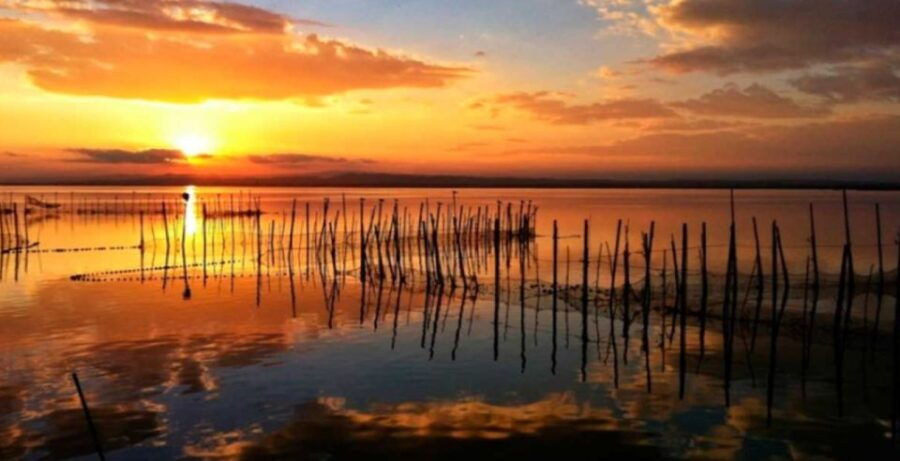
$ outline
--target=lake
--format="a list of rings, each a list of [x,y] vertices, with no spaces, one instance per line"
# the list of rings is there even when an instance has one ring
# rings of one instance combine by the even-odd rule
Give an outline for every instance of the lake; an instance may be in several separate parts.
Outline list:
[[[846,222],[841,191],[737,190],[708,190],[430,189],[138,188],[0,187],[3,242],[0,267],[0,459],[97,459],[98,444],[108,459],[453,459],[462,457],[526,459],[594,453],[598,458],[839,459],[867,454],[873,459],[897,459],[891,424],[897,424],[898,389],[895,323],[900,192],[848,191]],[[95,441],[71,373],[76,372],[96,435]]]

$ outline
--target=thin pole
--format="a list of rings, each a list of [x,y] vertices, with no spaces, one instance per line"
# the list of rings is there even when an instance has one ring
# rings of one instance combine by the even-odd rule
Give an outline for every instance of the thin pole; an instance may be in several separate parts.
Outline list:
[[[556,368],[557,336],[558,292],[558,223],[554,219],[553,224],[552,249],[552,327],[552,354],[551,358],[552,362],[551,371],[555,376]]]
[[[101,461],[105,461],[105,457],[96,428],[93,421],[87,402],[84,396],[83,391],[78,378],[77,373],[73,372],[71,376],[76,388],[88,426],[90,434],[99,458]]]

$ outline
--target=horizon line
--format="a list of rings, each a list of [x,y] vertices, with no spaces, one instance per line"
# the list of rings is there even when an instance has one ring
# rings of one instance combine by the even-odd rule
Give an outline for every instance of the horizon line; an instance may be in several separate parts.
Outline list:
[[[538,189],[759,189],[832,190],[837,189],[895,191],[900,190],[900,181],[791,178],[747,178],[743,179],[683,178],[613,179],[498,177],[491,177],[456,175],[427,175],[384,173],[343,173],[331,176],[288,176],[260,178],[242,177],[195,177],[187,175],[136,176],[105,179],[99,178],[51,178],[20,180],[0,179],[0,187],[29,186],[173,186],[230,187],[292,187],[323,188],[336,187],[359,188],[385,187],[418,189],[423,188],[466,188],[499,189],[529,188]]]

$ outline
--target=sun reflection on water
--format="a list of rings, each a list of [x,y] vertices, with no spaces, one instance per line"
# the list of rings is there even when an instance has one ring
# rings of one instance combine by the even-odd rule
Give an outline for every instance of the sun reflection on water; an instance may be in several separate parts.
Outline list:
[[[184,193],[186,198],[185,203],[185,231],[186,235],[195,235],[197,228],[197,220],[195,210],[196,195],[195,190],[195,186],[186,186]]]

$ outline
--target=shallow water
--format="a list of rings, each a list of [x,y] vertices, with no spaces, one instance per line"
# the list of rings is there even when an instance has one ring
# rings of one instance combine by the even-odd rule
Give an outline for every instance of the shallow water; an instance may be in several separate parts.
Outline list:
[[[58,210],[35,210],[25,219],[32,248],[4,253],[0,259],[0,458],[93,458],[95,449],[70,374],[77,371],[103,447],[110,459],[361,459],[449,459],[463,456],[525,458],[591,453],[599,457],[642,458],[840,459],[866,453],[885,458],[897,456],[891,444],[892,366],[891,354],[900,198],[896,192],[850,192],[849,209],[857,286],[841,348],[835,347],[832,324],[845,231],[840,191],[737,191],[735,195],[740,313],[729,361],[721,316],[730,219],[729,191],[561,190],[508,190],[254,189],[193,188],[185,206],[177,188],[30,188],[0,190],[0,202],[22,205],[25,195],[63,206]],[[497,260],[490,231],[465,243],[462,255],[456,255],[452,231],[443,242],[448,269],[459,256],[479,283],[428,285],[415,235],[420,203],[428,199],[429,210],[464,207],[460,222],[507,201],[514,217],[523,201],[537,207],[534,240],[502,242]],[[367,225],[381,197],[386,226],[396,198],[402,226],[404,282],[390,275],[359,278],[359,197]],[[754,216],[757,220],[765,276],[770,276],[773,219],[781,231],[790,292],[775,348],[771,386],[771,282],[766,278],[757,337],[753,341]],[[631,282],[636,293],[644,286],[641,235],[654,222],[652,298],[645,331],[640,298],[629,299],[631,316],[624,318],[622,248],[617,259],[615,316],[610,319],[611,256],[619,218],[629,229]],[[702,334],[699,315],[687,315],[683,338],[672,309],[675,299],[671,247],[673,238],[680,258],[682,222],[688,224],[688,312],[694,314],[700,301],[699,230],[704,221],[708,229],[709,311]],[[803,304],[810,229],[809,204],[814,206],[822,284],[815,327],[810,328]],[[872,326],[877,303],[878,258],[874,204],[880,204],[886,286],[878,332]],[[588,304],[582,302],[583,220],[589,219]],[[552,297],[552,221],[559,221],[558,294]],[[334,256],[321,230],[326,196],[336,243]],[[262,216],[221,216],[214,213],[242,208],[258,198]],[[292,200],[297,199],[294,240],[289,235]],[[167,201],[168,246],[161,209]],[[310,203],[310,224],[306,225],[305,204]],[[663,261],[668,276],[663,293]]]

